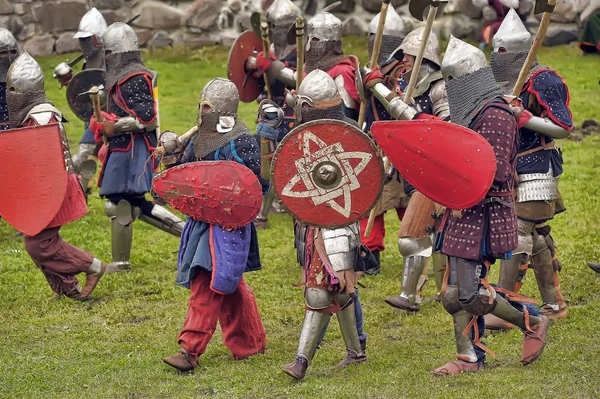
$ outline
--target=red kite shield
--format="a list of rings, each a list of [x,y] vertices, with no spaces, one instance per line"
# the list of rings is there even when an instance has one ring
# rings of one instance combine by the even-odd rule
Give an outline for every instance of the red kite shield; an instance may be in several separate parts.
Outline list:
[[[61,133],[58,124],[53,124],[27,128],[13,129],[0,132],[0,182],[0,215],[14,228],[26,235],[33,236],[44,230],[55,217],[60,209],[65,198],[68,182],[61,140]]]
[[[253,221],[259,213],[262,201],[262,189],[258,179],[250,169],[236,162],[230,161],[204,161],[188,163],[167,170],[156,176],[153,181],[153,189],[160,196],[168,201],[172,207],[195,219],[227,228],[236,228],[244,226]]]
[[[364,217],[377,202],[383,187],[384,174],[383,163],[374,144],[369,137],[357,128],[345,122],[334,120],[319,120],[300,125],[288,133],[278,147],[273,157],[272,170],[274,188],[284,207],[299,221],[313,226],[325,228],[334,228],[346,226]]]
[[[254,31],[245,31],[235,41],[230,50],[227,69],[228,77],[236,86],[239,92],[241,102],[251,102],[257,99],[261,91],[260,80],[246,71],[246,62],[249,57],[252,56],[254,51],[260,51],[262,47],[261,39],[256,35]]]
[[[483,199],[491,186],[496,172],[496,159],[492,147],[482,136],[467,128],[447,122],[426,120],[413,120],[411,121],[395,121],[375,122],[371,129],[377,142],[404,178],[420,192],[427,197],[439,204],[452,209],[464,209],[474,206]]]

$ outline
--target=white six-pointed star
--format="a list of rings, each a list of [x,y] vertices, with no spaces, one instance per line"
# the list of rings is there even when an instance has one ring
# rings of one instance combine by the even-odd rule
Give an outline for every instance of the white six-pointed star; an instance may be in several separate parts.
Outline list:
[[[352,207],[351,192],[361,187],[357,177],[365,168],[371,159],[373,154],[357,151],[345,152],[340,142],[329,145],[308,130],[303,135],[303,157],[295,161],[297,172],[288,182],[282,191],[282,195],[295,198],[310,198],[316,206],[326,203],[343,216],[349,218]],[[313,181],[312,172],[314,167],[325,161],[333,163],[341,170],[341,178],[338,184],[333,187],[326,188],[320,187]],[[320,148],[311,154],[310,145],[311,140]],[[306,190],[293,190],[300,181],[304,184]],[[360,159],[359,163],[353,168],[349,159]],[[341,197],[343,201],[340,205],[336,200]]]

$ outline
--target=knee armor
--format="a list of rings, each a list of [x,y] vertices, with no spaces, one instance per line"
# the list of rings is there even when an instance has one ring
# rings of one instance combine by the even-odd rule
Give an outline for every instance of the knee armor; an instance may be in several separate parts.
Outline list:
[[[480,262],[458,258],[451,258],[452,268],[456,267],[456,273],[457,277],[459,302],[462,308],[473,315],[480,316],[489,313],[494,309],[495,305],[496,292],[491,287],[487,288],[479,281],[487,276],[482,272],[484,267]]]
[[[305,300],[306,306],[312,310],[318,311],[330,307],[333,303],[333,294],[326,290],[314,287],[307,287],[305,293]]]
[[[429,257],[433,254],[433,236],[426,236],[418,239],[407,237],[403,237],[398,239],[398,247],[400,254],[404,257],[418,256]]]

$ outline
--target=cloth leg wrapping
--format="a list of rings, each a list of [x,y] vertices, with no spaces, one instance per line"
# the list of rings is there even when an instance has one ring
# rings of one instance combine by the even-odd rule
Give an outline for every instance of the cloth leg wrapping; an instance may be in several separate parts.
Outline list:
[[[72,293],[80,286],[75,275],[82,272],[87,272],[92,263],[93,259],[92,255],[68,243],[61,238],[59,234],[60,226],[44,230],[35,236],[24,236],[25,248],[35,264],[44,274],[53,291],[58,294]]]

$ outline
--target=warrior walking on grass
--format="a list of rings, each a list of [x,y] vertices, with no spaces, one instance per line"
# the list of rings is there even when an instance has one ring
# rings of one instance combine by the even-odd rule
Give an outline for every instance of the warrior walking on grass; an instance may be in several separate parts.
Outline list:
[[[64,295],[70,298],[82,300],[88,298],[105,272],[106,266],[103,262],[84,251],[64,241],[59,234],[60,227],[82,217],[88,212],[83,191],[78,177],[73,168],[66,134],[62,124],[64,120],[60,111],[55,108],[46,99],[43,73],[39,65],[27,52],[16,59],[8,71],[6,86],[10,128],[33,128],[38,126],[55,124],[60,130],[60,154],[49,154],[47,159],[57,159],[60,164],[59,170],[66,175],[66,194],[57,203],[60,207],[53,210],[51,215],[43,215],[39,217],[55,216],[47,225],[33,229],[40,232],[30,235],[26,234],[29,229],[24,231],[25,248],[38,268],[42,271],[55,294],[53,299]],[[37,205],[48,213],[52,199],[52,194],[46,192]],[[87,277],[85,285],[81,287],[76,277],[78,273],[85,273]],[[27,218],[22,214],[15,221],[15,228]],[[17,134],[9,129],[4,135]],[[18,209],[24,205],[16,203],[12,205]],[[21,212],[34,212],[30,209],[21,209]],[[23,181],[29,181],[29,176],[22,176]],[[56,186],[52,190],[60,191],[60,187]],[[59,138],[48,137],[48,140]],[[28,134],[25,130],[20,134]]]
[[[220,323],[224,342],[235,359],[243,359],[264,351],[266,343],[266,336],[254,295],[243,277],[243,273],[261,269],[257,233],[253,222],[235,229],[226,228],[190,217],[185,225],[179,250],[177,283],[190,289],[189,306],[185,322],[178,339],[181,348],[179,354],[162,359],[169,365],[183,371],[191,370],[197,366],[199,357],[204,353],[218,323]],[[260,177],[261,156],[259,147],[244,123],[238,120],[239,95],[236,87],[230,80],[215,78],[205,86],[200,96],[197,134],[187,145],[180,163],[203,161],[235,161],[248,168],[258,177],[264,195],[269,188],[269,182]],[[163,133],[161,141],[165,139],[174,133]]]

